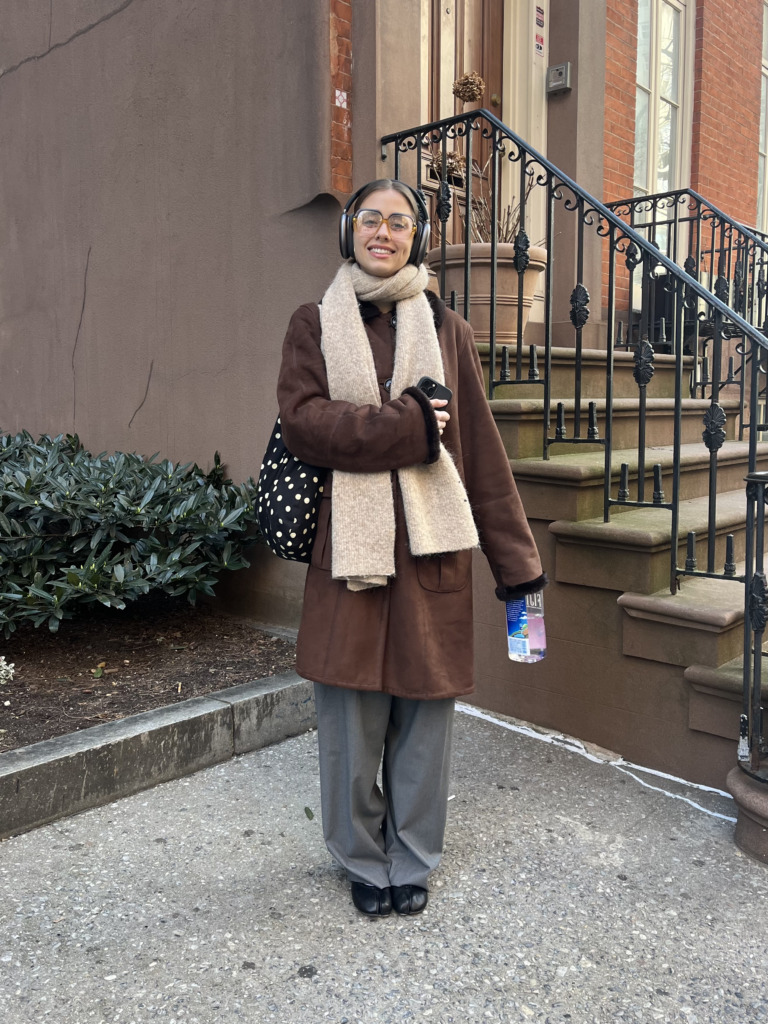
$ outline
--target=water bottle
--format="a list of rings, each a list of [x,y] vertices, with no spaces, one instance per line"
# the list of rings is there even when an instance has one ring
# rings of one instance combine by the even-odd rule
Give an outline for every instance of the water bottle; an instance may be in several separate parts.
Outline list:
[[[528,595],[524,598],[508,600],[506,604],[508,639],[508,652],[510,660],[525,663],[535,663],[542,660],[546,655],[546,636],[544,619],[543,592],[539,591]]]

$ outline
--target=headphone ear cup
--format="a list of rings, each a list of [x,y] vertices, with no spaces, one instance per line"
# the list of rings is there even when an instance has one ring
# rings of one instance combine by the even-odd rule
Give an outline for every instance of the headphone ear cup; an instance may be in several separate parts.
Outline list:
[[[420,241],[420,251],[418,259],[419,266],[424,262],[429,246],[431,234],[431,225],[427,219],[423,224],[423,230]]]
[[[354,242],[352,237],[352,219],[345,211],[341,216],[339,224],[339,245],[342,258],[346,260],[352,257],[354,252]]]
[[[341,255],[343,259],[346,259],[346,227],[345,223],[346,215],[342,213],[339,223],[339,246]]]
[[[431,232],[431,228],[428,220],[421,220],[418,225],[411,252],[409,262],[419,267],[423,263],[428,249],[430,236]]]

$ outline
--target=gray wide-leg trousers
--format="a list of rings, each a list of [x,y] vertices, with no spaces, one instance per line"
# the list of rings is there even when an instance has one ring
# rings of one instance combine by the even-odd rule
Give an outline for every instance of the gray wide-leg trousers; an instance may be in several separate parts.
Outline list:
[[[395,697],[385,693],[355,690],[314,683],[317,710],[323,832],[329,852],[347,872],[349,880],[382,887],[411,884],[427,888],[427,878],[440,862],[446,821],[454,706],[454,699],[416,700]],[[382,765],[383,793],[377,784],[378,766]]]

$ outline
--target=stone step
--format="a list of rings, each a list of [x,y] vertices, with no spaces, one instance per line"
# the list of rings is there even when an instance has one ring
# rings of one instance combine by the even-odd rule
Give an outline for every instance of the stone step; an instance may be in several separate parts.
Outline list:
[[[492,400],[490,405],[509,458],[514,459],[541,458],[542,452],[544,401],[540,399]],[[674,400],[669,398],[648,398],[647,402],[646,425],[646,447],[662,447],[672,443],[674,427]],[[618,398],[613,401],[613,449],[618,450],[638,447],[639,398]],[[685,398],[682,402],[682,444],[701,443],[703,418],[710,404],[708,400]],[[724,398],[720,403],[727,415],[726,430],[727,440],[735,440],[739,400]],[[572,445],[556,444],[550,447],[550,456],[571,454],[578,448],[579,454],[604,451],[601,445],[589,444]],[[572,437],[575,402],[567,399],[564,403],[567,436]],[[599,435],[604,438],[605,426],[605,399],[596,399]],[[581,402],[581,435],[586,439],[588,422],[588,402]],[[551,408],[550,436],[554,436],[556,425],[556,404],[553,400]]]
[[[563,398],[574,398],[576,348],[552,346],[551,394]],[[586,399],[605,398],[606,350],[584,348],[582,352],[582,397]],[[657,353],[654,360],[654,373],[647,388],[648,398],[673,398],[675,391],[675,356]],[[614,351],[614,398],[638,398],[638,387],[633,377],[634,352]],[[541,398],[542,384],[516,384],[496,387],[495,399],[512,399]],[[487,390],[490,345],[486,342],[478,342],[477,347],[480,355]],[[529,345],[523,345],[523,377],[527,378],[529,366]],[[539,373],[543,373],[545,353],[543,345],[536,345]],[[692,357],[684,357],[684,385],[686,385],[693,365]],[[516,372],[516,344],[510,347],[510,370],[513,378]],[[501,347],[497,344],[497,379],[501,369]],[[529,325],[528,334],[533,325]]]
[[[567,454],[554,456],[547,461],[540,459],[511,459],[510,463],[528,516],[533,519],[578,521],[601,517],[603,512],[604,452],[582,452],[579,445]],[[700,438],[697,443],[681,445],[680,498],[686,500],[708,494],[710,455]],[[728,441],[719,449],[717,485],[719,492],[738,490],[748,470],[748,442]],[[646,448],[645,500],[653,500],[653,465],[659,462],[662,466],[665,501],[672,499],[673,446]],[[621,464],[626,462],[629,466],[630,496],[633,501],[637,499],[638,450],[634,449],[612,451],[612,498],[617,497]],[[757,469],[768,470],[768,442],[759,442]],[[614,506],[611,515],[628,512],[630,507]]]
[[[690,688],[688,715],[689,729],[734,741],[738,740],[743,698],[743,653],[731,660],[716,667],[698,660],[686,668],[684,677]]]
[[[548,528],[556,539],[556,579],[561,582],[625,592],[652,594],[664,590],[669,584],[671,538],[671,512],[665,509],[644,508],[631,510],[616,516],[607,524],[600,518],[578,522],[563,520],[552,522]],[[725,557],[726,534],[734,534],[735,560],[743,559],[745,554],[746,497],[744,488],[718,495],[716,514],[716,546],[715,571],[722,571]],[[678,565],[683,565],[686,555],[686,540],[689,530],[697,533],[697,555],[699,568],[706,568],[708,498],[704,496],[681,502],[678,539]]]
[[[744,585],[734,581],[691,578],[685,579],[679,592],[673,596],[667,591],[651,595],[627,593],[620,596],[617,603],[624,611],[622,652],[628,656],[685,668],[684,679],[688,687],[688,727],[695,732],[717,736],[734,742],[738,741],[743,692]],[[737,574],[744,573],[744,563],[738,563]]]
[[[667,588],[655,594],[625,593],[618,598],[618,604],[624,611],[622,649],[626,655],[686,668],[693,664],[705,665],[711,671],[732,661],[743,650],[744,584],[738,581],[691,577],[683,579],[679,591],[673,596]],[[744,573],[745,563],[737,563],[736,575]]]

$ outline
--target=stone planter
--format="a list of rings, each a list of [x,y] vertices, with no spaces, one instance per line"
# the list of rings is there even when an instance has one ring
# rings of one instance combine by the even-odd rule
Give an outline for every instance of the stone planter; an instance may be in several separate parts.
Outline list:
[[[735,835],[736,845],[747,855],[768,866],[768,784],[761,783],[749,777],[736,766],[728,774],[726,784],[738,808],[738,814]]]
[[[518,322],[518,273],[514,266],[515,249],[513,243],[499,243],[497,247],[496,335],[497,345],[512,345],[516,343]],[[490,342],[491,243],[472,243],[471,248],[470,322],[474,330],[476,342]],[[547,252],[543,247],[531,246],[529,250],[529,263],[524,274],[523,305],[523,333],[529,318],[539,278],[546,266]],[[457,291],[457,311],[463,311],[465,250],[464,245],[447,245],[446,250],[446,298],[450,297],[451,291]],[[436,273],[439,291],[440,260],[441,252],[439,247],[428,251],[426,258],[427,267]]]

